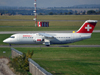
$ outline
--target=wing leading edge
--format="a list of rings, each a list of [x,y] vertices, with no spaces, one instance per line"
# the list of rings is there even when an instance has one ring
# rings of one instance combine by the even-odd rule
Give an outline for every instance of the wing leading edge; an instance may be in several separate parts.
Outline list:
[[[46,33],[39,33],[39,35],[41,35],[45,37],[46,38],[55,38],[53,36]]]

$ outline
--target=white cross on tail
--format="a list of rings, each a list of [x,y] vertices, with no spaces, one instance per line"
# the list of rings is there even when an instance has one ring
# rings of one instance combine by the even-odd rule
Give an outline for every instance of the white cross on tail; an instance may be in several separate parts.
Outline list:
[[[89,30],[93,28],[89,26],[91,25],[86,25],[88,26],[84,28],[88,30],[86,31],[91,31]]]

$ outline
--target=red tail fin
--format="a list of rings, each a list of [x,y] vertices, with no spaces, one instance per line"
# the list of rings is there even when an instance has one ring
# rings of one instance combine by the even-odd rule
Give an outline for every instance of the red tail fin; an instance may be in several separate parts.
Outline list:
[[[96,25],[97,21],[98,20],[89,20],[85,21],[85,22],[81,27],[76,33],[92,33]]]

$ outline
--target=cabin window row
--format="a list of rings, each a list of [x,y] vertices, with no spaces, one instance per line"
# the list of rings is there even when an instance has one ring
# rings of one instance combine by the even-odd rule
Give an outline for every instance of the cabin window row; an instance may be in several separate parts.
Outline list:
[[[22,37],[25,38],[34,38],[32,37]]]
[[[55,37],[58,38],[71,38],[69,37]]]

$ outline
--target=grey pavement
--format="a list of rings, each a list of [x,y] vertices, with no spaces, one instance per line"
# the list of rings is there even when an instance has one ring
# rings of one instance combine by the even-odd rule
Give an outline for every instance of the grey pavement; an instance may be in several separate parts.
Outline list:
[[[68,31],[0,31],[0,34],[10,34],[23,33],[72,33],[74,31],[78,31],[76,30],[70,30]],[[100,30],[95,30],[92,32],[100,32]]]
[[[39,48],[44,47],[100,47],[100,45],[52,45],[48,46],[42,45],[36,45],[32,44],[34,45],[11,45],[13,46],[5,45],[0,45],[0,47],[15,47],[13,48],[22,47],[27,47],[25,48],[29,47],[32,48],[37,47],[41,47]]]

